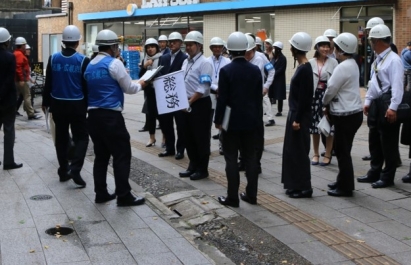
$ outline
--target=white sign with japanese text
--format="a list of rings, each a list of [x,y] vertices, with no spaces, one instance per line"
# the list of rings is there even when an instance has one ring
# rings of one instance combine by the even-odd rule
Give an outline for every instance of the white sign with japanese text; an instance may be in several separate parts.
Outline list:
[[[142,0],[141,8],[163,7],[168,6],[174,6],[181,5],[179,6],[185,5],[196,4],[200,3],[200,0]]]
[[[172,112],[180,110],[188,109],[189,105],[186,92],[184,78],[184,70],[179,71],[175,72],[159,77],[154,80],[153,85],[155,89],[158,113],[163,114]]]

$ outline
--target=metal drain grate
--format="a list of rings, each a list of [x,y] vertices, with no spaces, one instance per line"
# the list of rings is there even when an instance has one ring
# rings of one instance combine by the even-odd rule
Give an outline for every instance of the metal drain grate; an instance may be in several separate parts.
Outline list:
[[[74,230],[72,228],[56,226],[56,227],[51,228],[46,230],[45,233],[51,235],[55,236],[58,235],[68,235],[74,232]]]
[[[29,198],[32,200],[37,201],[39,201],[48,200],[52,198],[52,196],[50,195],[35,195]]]

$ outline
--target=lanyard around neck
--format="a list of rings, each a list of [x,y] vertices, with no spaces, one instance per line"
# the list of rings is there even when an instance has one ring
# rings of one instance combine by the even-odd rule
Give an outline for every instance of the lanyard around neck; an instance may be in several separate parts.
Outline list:
[[[214,60],[214,64],[215,78],[219,77],[218,76],[218,74],[221,62],[221,56],[220,54],[218,61],[218,67],[216,67],[216,63]]]

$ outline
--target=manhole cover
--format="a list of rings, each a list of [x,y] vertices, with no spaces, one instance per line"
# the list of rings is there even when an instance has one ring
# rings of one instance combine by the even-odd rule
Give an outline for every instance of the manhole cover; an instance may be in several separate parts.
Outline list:
[[[55,227],[53,228],[48,229],[44,232],[46,232],[46,234],[53,235],[53,236],[58,235],[68,235],[74,232],[75,231],[71,228],[65,227]]]
[[[52,198],[52,196],[50,195],[35,195],[29,198],[32,200],[39,201],[45,200],[48,200]]]

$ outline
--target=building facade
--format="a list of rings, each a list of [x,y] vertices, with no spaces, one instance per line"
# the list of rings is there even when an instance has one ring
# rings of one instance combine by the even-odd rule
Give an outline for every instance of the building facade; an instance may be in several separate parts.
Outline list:
[[[79,27],[83,34],[81,51],[88,55],[91,51],[91,47],[99,30],[107,28],[116,32],[123,40],[122,50],[135,50],[142,51],[142,45],[147,38],[178,31],[184,35],[191,30],[198,30],[204,34],[204,52],[207,57],[212,53],[208,48],[210,38],[217,36],[226,39],[231,32],[238,31],[254,33],[263,39],[268,38],[284,43],[284,53],[289,63],[287,74],[288,82],[293,73],[293,59],[289,50],[290,46],[288,41],[295,32],[304,31],[310,34],[313,40],[330,27],[338,32],[351,32],[358,37],[360,57],[363,49],[365,24],[369,19],[376,16],[381,17],[393,32],[393,40],[400,51],[411,39],[411,0],[371,0],[367,1],[349,0],[331,0],[325,4],[323,0],[291,0],[287,1],[271,0],[244,0],[240,1],[214,0],[139,0],[133,3],[123,0],[107,0],[101,5],[98,0],[71,0],[71,12],[59,14],[38,16],[39,42],[39,60],[46,62],[49,55],[60,49],[61,33],[72,17],[73,24]],[[308,58],[313,57],[313,52],[309,53]],[[361,59],[366,61],[366,55]]]

